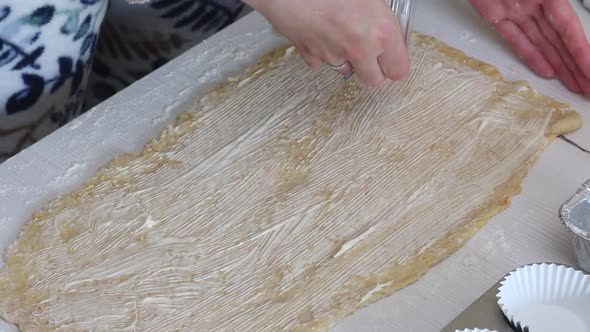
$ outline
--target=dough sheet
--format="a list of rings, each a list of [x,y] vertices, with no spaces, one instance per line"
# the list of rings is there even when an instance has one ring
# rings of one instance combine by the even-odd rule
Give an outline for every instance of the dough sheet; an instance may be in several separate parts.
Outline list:
[[[121,156],[100,170],[94,179],[71,194],[59,198],[29,220],[17,241],[6,251],[6,265],[0,272],[0,314],[26,331],[234,331],[327,330],[340,318],[417,280],[431,267],[458,249],[495,214],[507,207],[531,164],[556,135],[577,129],[582,123],[578,114],[551,98],[536,95],[525,82],[505,83],[497,70],[425,36],[416,34],[411,49],[413,62],[411,78],[402,82],[391,82],[383,89],[366,89],[355,79],[345,80],[328,68],[311,71],[290,47],[273,51],[242,75],[216,88],[139,154]]]

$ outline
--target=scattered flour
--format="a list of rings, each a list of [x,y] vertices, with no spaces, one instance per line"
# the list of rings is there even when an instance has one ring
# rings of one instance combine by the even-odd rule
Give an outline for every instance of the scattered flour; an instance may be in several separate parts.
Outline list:
[[[473,35],[472,33],[467,31],[463,31],[460,36],[460,39],[469,43],[473,44],[477,42],[477,40]]]
[[[87,165],[83,163],[75,163],[68,168],[64,174],[53,179],[49,184],[54,187],[57,186],[62,186],[71,183],[71,178],[79,178],[84,170],[87,168]]]

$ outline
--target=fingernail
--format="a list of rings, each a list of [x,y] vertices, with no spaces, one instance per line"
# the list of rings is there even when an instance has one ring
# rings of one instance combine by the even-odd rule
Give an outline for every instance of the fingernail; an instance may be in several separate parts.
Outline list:
[[[549,67],[546,72],[546,77],[549,78],[554,78],[556,74],[553,68],[551,67]]]
[[[544,65],[537,69],[539,75],[544,78],[549,79],[554,78],[556,74],[554,68],[549,65]]]

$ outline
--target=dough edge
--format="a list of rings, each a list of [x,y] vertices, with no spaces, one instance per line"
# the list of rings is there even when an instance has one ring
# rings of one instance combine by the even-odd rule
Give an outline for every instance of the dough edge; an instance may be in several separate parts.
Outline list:
[[[521,192],[520,185],[527,174],[529,167],[542,155],[542,148],[530,159],[506,182],[496,187],[487,204],[471,212],[466,220],[459,226],[450,230],[445,237],[414,257],[413,262],[403,265],[393,265],[384,273],[367,278],[356,278],[353,283],[343,287],[343,296],[348,298],[347,294],[360,298],[359,290],[372,289],[381,283],[392,282],[390,286],[386,287],[375,293],[366,301],[350,310],[334,308],[329,315],[315,319],[295,331],[322,331],[330,329],[335,323],[350,315],[359,309],[377,301],[417,281],[431,268],[458,250],[484,226],[489,219],[509,207],[511,198]],[[111,182],[123,185],[120,181],[119,169],[133,161],[141,158],[151,162],[153,167],[146,167],[150,173],[174,162],[157,156],[158,152],[174,150],[181,138],[194,132],[201,124],[198,120],[199,105],[206,99],[210,101],[222,100],[231,96],[232,92],[239,88],[239,83],[246,79],[254,80],[271,68],[287,53],[290,46],[286,45],[269,52],[260,58],[258,63],[246,69],[244,73],[216,86],[196,102],[193,109],[179,114],[174,125],[167,127],[158,138],[146,144],[142,152],[118,156],[98,170],[96,175],[72,193],[62,195],[54,200],[46,207],[34,213],[32,217],[23,227],[17,239],[4,252],[5,261],[9,257],[11,252],[15,250],[26,252],[28,248],[18,248],[19,243],[26,231],[37,223],[49,220],[65,209],[79,205],[79,198],[89,194],[96,185],[103,182]],[[582,125],[582,117],[566,104],[547,96],[537,95],[526,81],[505,82],[497,67],[468,56],[463,52],[447,45],[433,37],[414,32],[412,40],[423,44],[454,62],[462,64],[487,76],[496,81],[500,94],[507,93],[518,94],[531,99],[541,99],[546,104],[554,108],[546,133],[547,141],[545,147],[558,136],[574,131]],[[12,312],[8,311],[5,304],[0,307],[0,315],[9,321],[14,321]]]

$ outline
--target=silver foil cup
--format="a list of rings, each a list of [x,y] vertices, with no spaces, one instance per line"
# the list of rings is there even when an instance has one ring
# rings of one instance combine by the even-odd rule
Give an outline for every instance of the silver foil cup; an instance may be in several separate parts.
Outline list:
[[[560,219],[573,234],[574,250],[580,267],[590,273],[590,180],[581,186],[573,196],[561,206],[559,213]]]
[[[408,45],[411,36],[413,20],[414,7],[415,1],[411,0],[387,0],[389,5],[398,18],[405,41],[406,45]]]

